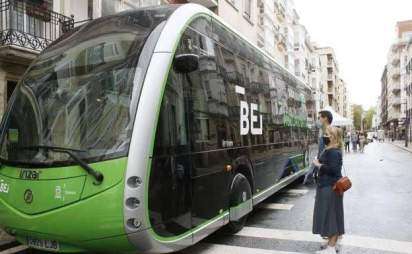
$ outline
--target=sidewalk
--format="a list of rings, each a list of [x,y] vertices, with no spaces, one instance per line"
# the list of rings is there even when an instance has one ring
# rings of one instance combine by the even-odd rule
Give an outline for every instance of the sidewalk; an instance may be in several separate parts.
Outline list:
[[[14,238],[5,233],[4,231],[0,229],[0,242],[5,241],[13,240]]]
[[[412,143],[409,143],[408,147],[405,147],[405,141],[399,140],[395,140],[397,141],[385,141],[404,150],[412,153]]]

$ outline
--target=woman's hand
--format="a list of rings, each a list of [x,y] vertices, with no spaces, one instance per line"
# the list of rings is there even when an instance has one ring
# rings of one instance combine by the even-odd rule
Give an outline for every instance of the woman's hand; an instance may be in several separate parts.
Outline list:
[[[313,161],[313,165],[319,168],[323,165],[318,161],[320,160],[316,159]]]

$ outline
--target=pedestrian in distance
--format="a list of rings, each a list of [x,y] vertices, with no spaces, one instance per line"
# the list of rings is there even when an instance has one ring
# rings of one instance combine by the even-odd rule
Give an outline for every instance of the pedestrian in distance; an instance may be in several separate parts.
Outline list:
[[[360,132],[359,139],[359,148],[361,153],[364,153],[364,149],[366,144],[366,140],[367,142],[365,134],[362,132],[361,134]]]
[[[354,152],[358,152],[357,151],[358,137],[356,132],[353,132],[352,135],[351,139],[352,145],[352,149]]]
[[[327,128],[332,124],[333,120],[333,116],[331,112],[326,110],[324,110],[319,112],[319,118],[318,125],[320,129],[320,134],[318,144],[318,153],[316,159],[317,157],[318,159],[325,149],[326,146],[323,139],[324,133],[325,133]],[[314,182],[314,176],[316,175],[318,170],[315,165],[311,164],[309,169],[305,176],[303,183],[305,184],[309,184]]]
[[[342,176],[343,157],[342,154],[343,145],[342,138],[342,132],[339,128],[333,127],[328,127],[323,137],[326,147],[319,160],[314,160],[313,164],[319,169],[317,177],[317,185],[313,219],[313,233],[319,235],[324,238],[327,238],[327,242],[321,246],[321,250],[316,252],[318,254],[335,254],[340,251],[339,239],[345,234],[344,223],[344,217],[343,196],[333,190],[333,187]]]
[[[345,152],[350,152],[350,148],[351,136],[349,132],[345,135],[344,139],[345,147]]]

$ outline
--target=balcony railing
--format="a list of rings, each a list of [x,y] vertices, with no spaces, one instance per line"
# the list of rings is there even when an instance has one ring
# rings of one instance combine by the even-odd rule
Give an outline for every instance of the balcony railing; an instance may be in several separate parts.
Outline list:
[[[38,5],[29,0],[0,0],[0,46],[16,46],[36,51],[40,51],[44,49],[52,42],[62,35],[64,33],[74,28],[74,21],[73,17],[68,17],[50,10],[43,5]]]
[[[333,62],[332,58],[328,58],[327,63],[328,66],[333,66]]]

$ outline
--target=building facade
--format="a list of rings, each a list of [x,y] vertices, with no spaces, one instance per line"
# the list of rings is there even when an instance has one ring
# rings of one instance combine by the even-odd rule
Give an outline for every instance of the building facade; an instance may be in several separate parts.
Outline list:
[[[404,88],[406,100],[406,122],[405,120],[406,128],[406,132],[409,142],[412,142],[412,126],[411,122],[412,112],[412,40],[409,40],[406,45],[405,50],[406,57],[405,76],[405,84]]]
[[[412,51],[410,48],[410,42],[412,38],[412,20],[398,22],[396,26],[396,41],[392,44],[387,57],[387,63],[385,67],[381,81],[381,124],[385,129],[387,136],[393,139],[406,139],[407,137],[411,137],[410,123],[411,101],[409,88],[411,83],[410,76],[410,60],[412,57]]]
[[[387,132],[388,128],[387,123],[388,125],[388,90],[387,81],[388,83],[387,67],[385,66],[381,79],[381,94],[379,98],[380,100],[380,117],[381,121],[380,124],[380,128],[385,130]],[[388,136],[389,133],[385,133]]]
[[[324,101],[324,107],[329,106],[333,108],[336,112],[345,117],[350,117],[349,106],[349,95],[347,85],[345,81],[340,77],[339,67],[337,59],[333,48],[329,47],[319,47],[315,49],[319,56],[321,69],[321,94],[325,97],[320,101]]]
[[[252,43],[256,44],[274,58],[279,64],[283,66],[312,88],[316,99],[313,103],[313,109],[309,113],[308,118],[316,119],[317,112],[329,104],[340,113],[345,116],[341,100],[339,87],[338,68],[336,58],[331,48],[318,48],[314,46],[306,29],[299,21],[299,17],[293,0],[275,0],[271,1],[259,0],[133,0],[0,0],[1,8],[0,13],[0,30],[2,37],[9,39],[0,41],[0,116],[2,115],[8,100],[17,82],[33,59],[49,44],[65,32],[90,20],[129,9],[166,4],[198,3],[208,8],[214,12]],[[25,44],[18,44],[17,36],[25,38]]]
[[[36,56],[42,50],[49,44],[63,34],[65,30],[70,30],[74,25],[74,19],[70,16],[66,16],[56,9],[53,0],[0,0],[0,116],[2,116],[8,101],[19,79]]]

